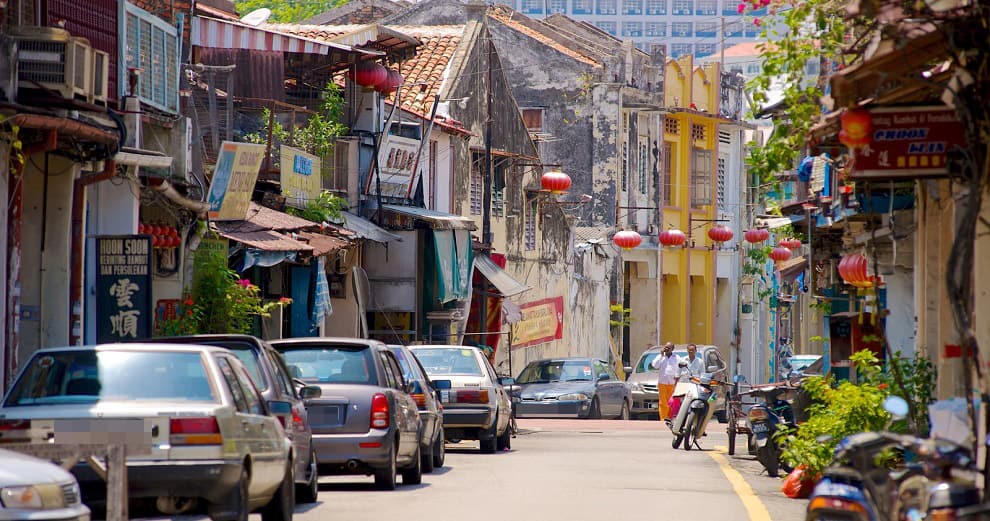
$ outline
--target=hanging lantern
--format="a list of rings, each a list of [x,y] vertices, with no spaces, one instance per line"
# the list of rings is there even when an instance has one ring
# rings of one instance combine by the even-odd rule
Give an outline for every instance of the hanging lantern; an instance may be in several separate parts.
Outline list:
[[[137,231],[138,234],[141,235],[145,234],[145,227],[143,223],[139,223]]]
[[[628,250],[635,248],[641,244],[642,238],[638,232],[631,230],[624,230],[616,233],[613,238],[613,243],[623,249]]]
[[[876,278],[868,274],[868,259],[860,253],[845,256],[840,262],[838,268],[839,273],[844,282],[858,288],[862,288],[873,287]]]
[[[387,78],[373,88],[383,94],[389,94],[395,92],[402,84],[404,80],[403,76],[396,71],[387,68]]]
[[[387,80],[388,74],[388,69],[377,63],[370,61],[361,61],[356,64],[354,72],[348,74],[357,84],[366,87],[373,88]]]
[[[686,234],[678,229],[669,229],[659,234],[659,241],[663,246],[670,247],[682,246],[687,240]]]
[[[860,108],[846,109],[840,117],[841,129],[839,135],[840,142],[851,148],[858,148],[863,147],[869,144],[871,140],[872,130],[871,116],[868,110]]]
[[[780,240],[778,244],[779,246],[793,250],[800,248],[802,244],[801,241],[795,238],[786,238],[781,240]]]
[[[571,178],[565,173],[557,171],[551,171],[543,174],[541,178],[541,185],[543,189],[555,194],[560,194],[565,192],[571,187]]]
[[[787,248],[778,246],[770,252],[769,257],[773,260],[779,263],[790,259],[792,255],[791,250]]]
[[[745,240],[753,244],[757,244],[766,241],[769,237],[769,231],[766,229],[750,229],[745,232],[744,235]]]
[[[731,240],[734,235],[730,228],[720,225],[716,225],[708,230],[707,235],[714,243],[723,243]]]

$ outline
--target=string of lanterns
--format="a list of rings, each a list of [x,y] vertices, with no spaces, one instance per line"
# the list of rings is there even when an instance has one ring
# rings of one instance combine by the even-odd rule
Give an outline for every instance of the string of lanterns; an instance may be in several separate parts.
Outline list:
[[[174,227],[154,224],[139,223],[138,228],[138,234],[143,235],[148,235],[152,236],[152,244],[153,248],[174,248],[178,247],[182,244],[182,240],[179,234],[178,229]]]

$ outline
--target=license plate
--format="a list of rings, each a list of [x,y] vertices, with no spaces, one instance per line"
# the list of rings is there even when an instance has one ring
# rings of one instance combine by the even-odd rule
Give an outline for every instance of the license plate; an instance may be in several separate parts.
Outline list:
[[[448,390],[441,390],[441,401],[445,403],[449,403],[450,399],[450,391]]]
[[[752,432],[755,433],[766,433],[770,430],[769,429],[768,425],[761,423],[757,423],[752,425]]]
[[[646,402],[645,405],[646,408],[656,408],[658,407],[658,403]]]

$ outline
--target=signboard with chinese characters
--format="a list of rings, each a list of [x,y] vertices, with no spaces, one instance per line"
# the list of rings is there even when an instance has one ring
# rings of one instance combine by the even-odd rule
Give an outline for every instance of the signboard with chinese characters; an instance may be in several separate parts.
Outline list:
[[[520,305],[523,318],[512,326],[512,349],[537,345],[561,339],[563,331],[563,297],[554,297]]]
[[[210,187],[208,201],[210,206],[207,217],[212,220],[245,220],[258,174],[265,156],[265,145],[241,143],[224,141],[218,156]]]
[[[867,147],[856,151],[852,172],[853,179],[887,179],[901,177],[938,176],[947,174],[947,153],[955,147],[966,147],[965,131],[950,108],[914,107],[895,109],[870,109],[872,139]]]
[[[304,209],[309,202],[317,199],[322,189],[321,158],[299,149],[282,145],[281,150],[280,171],[281,188],[287,204],[296,208]]]
[[[393,135],[389,135],[379,150],[378,163],[381,179],[381,194],[386,197],[403,198],[409,198],[415,176],[417,157],[420,145],[420,140]],[[366,192],[368,194],[377,194],[378,187],[373,176],[369,176],[369,181]]]
[[[97,339],[98,343],[128,341],[150,337],[154,315],[152,309],[152,244],[150,236],[140,235],[96,237],[97,266],[96,291]]]

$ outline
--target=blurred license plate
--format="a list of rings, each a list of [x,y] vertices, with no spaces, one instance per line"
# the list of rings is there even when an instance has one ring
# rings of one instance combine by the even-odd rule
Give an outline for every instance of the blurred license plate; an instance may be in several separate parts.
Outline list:
[[[324,406],[312,409],[309,413],[310,423],[316,425],[338,425],[342,424],[341,411],[342,411],[341,406],[335,405],[330,406]]]
[[[757,423],[752,425],[752,432],[755,433],[765,433],[769,431],[768,425],[763,423]]]
[[[659,404],[651,402],[646,402],[645,404],[646,408],[657,408]]]

